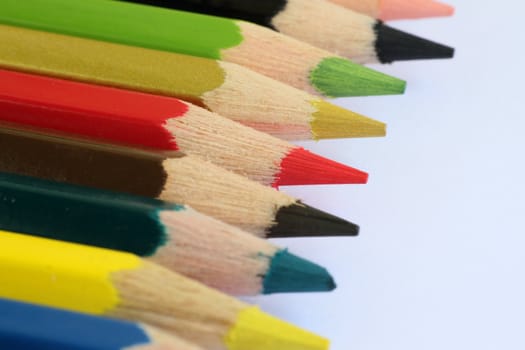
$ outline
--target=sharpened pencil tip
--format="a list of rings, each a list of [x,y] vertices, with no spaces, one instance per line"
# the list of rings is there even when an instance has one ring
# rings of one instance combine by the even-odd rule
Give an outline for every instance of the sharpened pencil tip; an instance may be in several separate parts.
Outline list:
[[[315,100],[310,103],[318,110],[313,115],[313,119],[310,123],[313,136],[314,139],[326,139],[356,137],[380,137],[386,135],[386,125],[381,122],[337,106],[328,102],[321,100]]]
[[[415,19],[429,17],[435,17],[450,16],[454,14],[454,7],[447,4],[436,1],[428,0],[413,0],[409,1],[389,0],[381,0],[381,8],[379,18],[386,21],[392,20],[409,19]]]
[[[263,294],[294,292],[316,292],[331,291],[337,287],[330,273],[324,268],[314,263],[299,257],[290,253],[286,250],[279,250],[272,258],[270,267],[263,281]]]
[[[356,236],[359,232],[359,226],[346,220],[301,203],[296,203],[285,207],[281,207],[277,212],[275,221],[277,223],[271,227],[267,235],[268,238],[288,237],[337,236]]]
[[[227,349],[239,349],[262,350],[276,349],[305,350],[328,350],[330,345],[329,341],[325,338],[300,328],[262,312],[256,307],[248,307],[241,310],[238,315],[235,323],[226,336],[225,341]]]
[[[338,57],[330,57],[323,60],[310,74],[310,80],[319,92],[324,95],[330,97],[338,97],[361,96],[384,95],[400,94],[404,93],[406,85],[405,81],[396,78]]]
[[[273,186],[296,185],[333,184],[365,184],[368,180],[368,174],[362,171],[317,155],[306,150],[300,147],[295,147],[283,158],[280,165],[282,170],[276,177]]]
[[[454,57],[454,49],[448,46],[437,43],[396,29],[385,25],[379,20],[374,27],[377,34],[376,48],[377,56],[381,63],[390,63],[396,61],[401,61],[423,59],[441,59]]]

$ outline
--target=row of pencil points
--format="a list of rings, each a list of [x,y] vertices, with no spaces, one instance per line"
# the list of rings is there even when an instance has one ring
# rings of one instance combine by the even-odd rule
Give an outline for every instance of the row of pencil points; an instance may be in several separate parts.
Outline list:
[[[286,185],[367,183],[367,173],[311,153],[284,140],[385,136],[385,124],[336,106],[319,97],[364,96],[402,93],[406,83],[330,53],[338,52],[358,63],[452,57],[453,49],[394,29],[377,20],[452,14],[450,6],[427,0],[395,0],[373,1],[325,0],[209,3],[196,5],[193,1],[30,0],[22,2],[7,0],[0,3],[0,122],[0,228],[6,230],[0,236],[0,297],[141,323],[133,324],[1,300],[0,343],[19,349],[51,348],[118,349],[141,344],[146,349],[278,349],[317,350],[328,348],[328,340],[270,316],[252,306],[207,287],[234,295],[286,292],[329,291],[336,287],[327,269],[265,241],[265,237],[357,235],[359,226],[314,208],[271,187]],[[288,36],[245,22],[178,11],[172,8],[252,21]],[[52,325],[67,322],[69,333]],[[367,15],[342,8],[342,4]],[[132,2],[147,3],[158,7],[143,6]]]

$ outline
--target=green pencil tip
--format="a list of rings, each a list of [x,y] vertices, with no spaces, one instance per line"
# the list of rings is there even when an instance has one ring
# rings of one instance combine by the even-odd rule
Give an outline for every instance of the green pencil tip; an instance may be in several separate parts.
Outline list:
[[[370,96],[377,95],[385,95],[400,94],[404,93],[406,85],[405,81],[357,64],[345,59],[336,57],[330,57],[323,60],[310,74],[310,79],[312,83],[320,93],[328,97]]]
[[[280,250],[272,258],[269,270],[264,278],[263,285],[263,294],[291,292],[300,292],[331,291],[337,287],[332,277],[326,269],[314,263],[294,255],[285,250]]]

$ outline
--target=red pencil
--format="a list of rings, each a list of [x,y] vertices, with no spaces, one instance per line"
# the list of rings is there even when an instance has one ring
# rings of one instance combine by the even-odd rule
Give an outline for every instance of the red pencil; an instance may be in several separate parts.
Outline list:
[[[203,109],[174,98],[136,92],[4,70],[0,70],[0,121],[84,138],[96,141],[166,151],[180,151],[207,159],[223,167],[265,184],[275,185],[367,183],[367,174],[361,171],[316,155],[302,148],[244,126]]]

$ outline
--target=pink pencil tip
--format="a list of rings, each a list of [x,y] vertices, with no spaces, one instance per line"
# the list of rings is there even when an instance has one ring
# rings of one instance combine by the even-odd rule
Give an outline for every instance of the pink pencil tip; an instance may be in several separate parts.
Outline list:
[[[435,12],[440,14],[436,15],[437,16],[450,16],[454,15],[455,9],[452,5],[450,5],[443,3],[438,2],[434,2],[435,6],[440,8],[439,12],[436,10]]]
[[[428,17],[437,17],[450,16],[454,14],[454,7],[450,5],[436,1],[428,0],[382,0],[379,17],[384,21],[406,19],[416,19]]]
[[[368,174],[362,171],[331,160],[312,153],[300,147],[296,147],[281,161],[281,171],[274,182],[273,186],[296,185],[340,184],[365,184],[368,180]]]

